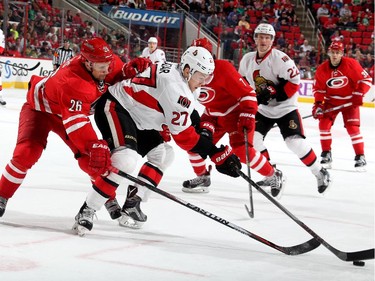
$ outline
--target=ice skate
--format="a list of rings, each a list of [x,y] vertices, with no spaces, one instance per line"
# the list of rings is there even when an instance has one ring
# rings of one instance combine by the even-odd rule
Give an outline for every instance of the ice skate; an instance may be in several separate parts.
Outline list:
[[[321,160],[320,164],[321,164],[323,168],[327,169],[331,169],[332,167],[332,156],[330,151],[323,151],[321,154]]]
[[[133,228],[136,229],[140,229],[147,220],[147,215],[144,214],[140,208],[141,199],[139,196],[135,195],[134,197],[128,198],[127,199],[121,211],[121,215],[122,215],[119,219],[119,225],[125,227]]]
[[[366,172],[366,167],[367,163],[365,159],[365,156],[363,155],[356,155],[355,158],[355,169],[359,172]]]
[[[76,233],[77,234],[82,237],[83,236],[89,231],[93,228],[93,218],[95,214],[95,210],[87,206],[86,201],[78,213],[75,218],[76,221],[72,228]]]
[[[121,217],[121,208],[116,198],[112,200],[108,200],[105,204],[105,207],[107,210],[112,220],[115,220]]]
[[[283,190],[284,185],[286,180],[281,171],[275,168],[275,171],[273,175],[265,178],[257,183],[260,186],[264,188],[265,187],[270,187],[271,189],[271,195],[279,199],[281,197]]]
[[[6,104],[6,103],[1,97],[0,99],[0,105],[5,106]]]
[[[189,180],[184,181],[182,191],[188,193],[208,193],[209,191],[209,187],[211,183],[210,176],[210,172],[212,168],[210,165],[208,169],[205,174],[201,176],[197,176],[196,178]]]
[[[321,168],[318,175],[316,175],[318,186],[318,192],[322,194],[325,192],[326,192],[330,185],[331,181],[329,172],[324,168]]]
[[[8,199],[4,198],[0,196],[0,217],[2,217],[5,212]]]

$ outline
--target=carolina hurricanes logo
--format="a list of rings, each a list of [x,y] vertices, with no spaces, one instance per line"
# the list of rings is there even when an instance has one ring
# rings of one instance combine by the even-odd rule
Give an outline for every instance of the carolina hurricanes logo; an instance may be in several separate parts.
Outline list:
[[[207,104],[212,101],[215,97],[216,93],[215,90],[209,87],[202,86],[200,90],[200,94],[198,98],[198,100],[202,105]]]
[[[340,76],[338,77],[334,77],[328,80],[326,83],[328,87],[333,89],[337,89],[345,87],[348,83],[348,78],[345,76]]]

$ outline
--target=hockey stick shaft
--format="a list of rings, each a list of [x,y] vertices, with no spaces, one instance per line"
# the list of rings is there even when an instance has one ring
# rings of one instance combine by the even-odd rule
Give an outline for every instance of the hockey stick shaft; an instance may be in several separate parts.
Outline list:
[[[301,244],[289,247],[280,246],[239,226],[236,225],[222,218],[199,207],[185,201],[171,194],[143,181],[128,174],[116,168],[112,167],[110,171],[133,182],[145,187],[150,190],[192,210],[217,222],[241,233],[276,250],[277,250],[287,255],[299,255],[313,250],[319,246],[320,244],[316,239],[312,239]]]
[[[337,249],[332,246],[321,237],[305,224],[295,216],[277,201],[271,196],[267,193],[257,184],[244,174],[241,170],[237,169],[238,174],[248,182],[269,200],[294,221],[306,231],[320,243],[324,245],[325,247],[339,258],[344,261],[354,261],[361,260],[374,259],[374,249],[371,249],[354,252],[344,252]]]
[[[351,102],[350,102],[334,107],[330,108],[324,111],[323,113],[327,113],[342,109],[343,108],[349,107],[353,105]],[[311,114],[309,115],[303,116],[302,119],[306,119],[312,117],[313,115]],[[276,123],[272,128],[274,128],[278,126]]]
[[[34,67],[28,68],[20,66],[19,66],[16,64],[10,64],[6,62],[0,61],[1,64],[7,65],[12,67],[16,67],[20,69],[22,69],[28,71],[32,71],[36,69],[38,66],[39,68],[40,62],[37,62],[36,65],[32,66]]]
[[[246,159],[247,173],[249,178],[251,178],[250,166],[250,162],[248,138],[247,130],[245,127],[244,132],[245,150],[246,155]],[[246,204],[245,205],[247,212],[251,218],[254,218],[254,209],[252,191],[252,187],[250,183],[249,184],[249,195],[250,209],[248,208]]]
[[[328,109],[323,111],[323,114],[326,113],[332,112],[338,110],[342,109],[343,108],[349,107],[353,105],[352,102],[350,102],[334,107]],[[302,119],[306,119],[312,117],[313,115],[312,114],[302,117]]]

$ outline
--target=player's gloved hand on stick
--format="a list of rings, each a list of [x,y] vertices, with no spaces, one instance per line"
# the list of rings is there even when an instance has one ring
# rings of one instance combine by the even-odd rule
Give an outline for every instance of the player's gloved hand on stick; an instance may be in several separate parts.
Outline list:
[[[358,92],[354,92],[353,91],[351,100],[353,105],[354,106],[361,106],[363,103],[363,97],[362,93]]]
[[[89,169],[91,169],[93,173],[94,173],[98,175],[106,175],[111,165],[111,157],[110,150],[105,140],[96,140],[98,141],[93,141],[88,144],[89,158]]]
[[[314,119],[322,119],[324,114],[324,106],[321,102],[317,102],[315,103],[314,104],[312,110],[312,114]]]
[[[133,78],[139,73],[141,73],[145,71],[152,63],[150,59],[146,58],[137,57],[124,65],[123,68],[123,75],[125,79],[128,79]]]
[[[210,157],[213,162],[215,163],[216,167],[217,170],[221,173],[228,175],[232,177],[238,177],[237,169],[241,169],[241,163],[239,159],[236,155],[232,153],[232,149],[228,146],[223,146],[223,145],[218,149],[220,150]]]
[[[211,122],[203,121],[200,124],[200,135],[206,138],[211,142],[213,141],[213,136],[215,129],[214,125]]]
[[[243,112],[239,114],[238,124],[238,130],[239,132],[243,132],[245,128],[248,132],[249,132],[253,131],[255,127],[255,115],[250,113],[244,112]]]
[[[167,142],[171,141],[171,133],[168,126],[164,124],[163,123],[162,128],[164,130],[160,131],[160,134],[165,142]]]

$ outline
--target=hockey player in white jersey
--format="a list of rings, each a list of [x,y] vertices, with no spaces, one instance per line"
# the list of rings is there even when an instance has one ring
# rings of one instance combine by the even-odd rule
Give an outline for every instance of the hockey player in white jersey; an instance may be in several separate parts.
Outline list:
[[[297,106],[298,91],[300,83],[300,76],[299,71],[294,62],[283,52],[271,47],[275,37],[275,32],[272,26],[269,24],[260,23],[256,28],[254,32],[254,38],[256,45],[256,51],[245,54],[240,62],[239,73],[246,78],[252,87],[256,90],[259,107],[256,116],[256,127],[254,137],[254,148],[270,159],[268,151],[264,144],[264,139],[275,123],[277,124],[288,148],[297,155],[304,165],[308,166],[317,179],[318,189],[318,193],[324,193],[330,183],[330,176],[327,170],[323,168],[319,162],[315,153],[312,148],[305,139],[302,121]],[[264,180],[258,183],[261,185],[268,185],[267,181]]]
[[[196,99],[202,85],[208,83],[212,76],[215,66],[211,54],[205,49],[201,47],[189,47],[182,56],[180,64],[166,62],[154,64],[144,72],[133,79],[120,82],[110,87],[108,92],[99,100],[95,110],[95,119],[98,126],[112,152],[111,160],[113,166],[127,173],[132,173],[136,166],[138,154],[147,157],[147,161],[143,164],[138,174],[139,179],[152,185],[157,186],[162,179],[163,173],[173,160],[173,148],[164,142],[159,132],[167,126],[173,139],[178,146],[187,151],[193,151],[205,158],[209,156],[215,165],[218,171],[233,177],[238,177],[237,170],[241,168],[241,164],[237,156],[232,153],[230,147],[226,146],[217,147],[205,137],[199,135],[191,124],[190,116],[195,107]],[[116,189],[124,179],[112,172],[104,179],[107,188],[99,190],[91,190],[79,214],[83,214],[78,219],[86,222],[79,225],[88,226],[79,228],[78,234],[92,229],[92,221],[95,211],[100,209],[104,203],[113,219],[119,218],[120,225],[138,228],[146,221],[147,217],[140,209],[140,201],[147,201],[149,191],[145,188],[136,184],[129,186],[127,198],[121,210],[115,198]]]
[[[165,62],[166,60],[165,52],[162,50],[158,48],[158,39],[155,37],[150,37],[148,40],[148,47],[145,48],[142,52],[141,57],[149,58],[153,63],[161,62]]]

